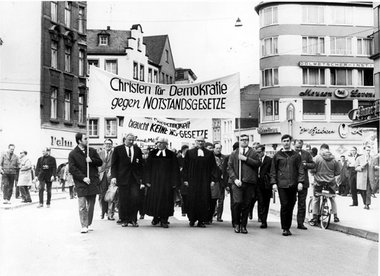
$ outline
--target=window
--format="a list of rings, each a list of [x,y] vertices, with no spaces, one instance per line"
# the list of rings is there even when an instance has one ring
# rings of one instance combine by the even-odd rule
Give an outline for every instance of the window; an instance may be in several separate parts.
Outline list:
[[[347,117],[348,112],[353,108],[353,105],[351,100],[331,100],[331,115],[334,116],[343,116]]]
[[[65,4],[65,24],[69,29],[71,26],[71,12],[72,6],[70,2],[66,1]]]
[[[55,119],[59,118],[58,117],[58,89],[54,87],[52,87],[51,90],[51,98],[50,96],[51,102],[51,106],[50,110],[51,110],[50,114],[50,118]]]
[[[331,37],[330,40],[330,53],[334,55],[352,55],[352,38],[350,37]]]
[[[375,101],[358,101],[358,107],[364,107],[362,108],[370,107],[374,105]]]
[[[71,119],[71,92],[67,91],[65,92],[64,101],[64,120],[66,121],[70,121]]]
[[[117,74],[118,72],[117,64],[117,60],[106,60],[105,63],[105,71],[110,72],[114,74]]]
[[[151,84],[152,80],[152,76],[153,78],[152,74],[152,70],[150,67],[148,70],[148,82],[150,82]]]
[[[278,69],[266,69],[262,71],[262,86],[265,87],[277,85],[279,84],[278,79]]]
[[[265,56],[274,55],[278,54],[278,38],[276,37],[272,37],[274,38],[269,38],[263,39],[261,42],[262,50],[262,54],[263,58]]]
[[[156,83],[158,82],[158,71],[154,70],[153,82]]]
[[[261,27],[279,23],[278,22],[278,7],[274,6],[276,7],[271,7],[265,8],[260,11],[260,21]]]
[[[133,78],[137,80],[138,80],[138,64],[137,62],[133,62]]]
[[[169,63],[169,52],[166,48],[165,53],[166,53],[165,57],[166,55],[166,62]]]
[[[78,99],[78,123],[84,123],[84,96],[82,95],[80,95]]]
[[[84,52],[83,50],[79,50],[79,76],[84,76],[85,68],[84,69],[85,64],[84,60],[85,56],[84,58]]]
[[[90,66],[92,65],[98,67],[99,67],[99,61],[97,60],[88,60],[87,74],[89,75],[90,73]]]
[[[303,100],[303,119],[324,119],[325,117],[325,100]]]
[[[322,6],[318,6],[306,5],[302,7],[302,23],[315,24],[323,24],[325,20],[324,17],[325,9],[326,8]]]
[[[325,83],[325,71],[324,69],[312,68],[303,68],[303,85],[324,85]]]
[[[169,78],[169,84],[172,84],[173,82],[173,77],[171,75]]]
[[[139,37],[137,40],[137,50],[140,51],[141,51],[141,40]]]
[[[357,41],[357,55],[360,55],[369,56],[371,52],[371,39],[358,38]]]
[[[331,85],[352,85],[352,69],[340,69],[330,68],[330,71]]]
[[[166,79],[166,82],[164,83],[169,84],[169,76],[166,74],[165,78],[166,77],[165,81]]]
[[[359,69],[358,72],[358,85],[361,86],[372,86],[374,85],[373,80],[373,69]]]
[[[83,7],[79,7],[78,16],[78,30],[80,33],[84,33],[85,27],[85,8]]]
[[[144,65],[140,64],[140,81],[144,81],[144,76],[145,78],[144,73]]]
[[[265,101],[263,102],[264,110],[264,118],[263,116],[264,121],[273,120],[278,120],[279,118],[279,101],[277,100]]]
[[[67,72],[71,72],[71,47],[67,47],[66,45],[65,50],[65,71]]]
[[[117,135],[117,120],[115,119],[105,119],[105,137],[116,137]]]
[[[51,20],[55,22],[57,22],[57,9],[58,11],[57,7],[58,3],[56,1],[52,1],[50,2],[51,14]]]
[[[97,137],[99,136],[98,131],[98,119],[89,119],[89,136],[92,137]]]
[[[353,7],[348,7],[338,6],[334,6],[336,7],[331,7],[332,19],[332,24],[353,24]]]
[[[161,75],[161,82],[164,83],[165,83],[165,75],[163,72]]]
[[[108,36],[106,35],[100,35],[99,38],[99,45],[102,46],[107,46],[108,44]]]
[[[53,41],[51,43],[51,67],[56,69],[59,67],[57,66],[58,60],[58,46],[57,42]]]
[[[322,37],[302,37],[302,53],[305,54],[325,54],[325,39]]]

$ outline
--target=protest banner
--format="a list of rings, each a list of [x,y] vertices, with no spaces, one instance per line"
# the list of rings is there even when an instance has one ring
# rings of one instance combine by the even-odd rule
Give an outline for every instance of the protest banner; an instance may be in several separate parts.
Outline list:
[[[240,92],[239,75],[236,74],[205,82],[188,84],[165,84],[140,82],[135,80],[129,80],[105,71],[91,65],[89,83],[88,113],[92,116],[106,114],[110,116],[157,117],[184,118],[235,118],[240,116]]]

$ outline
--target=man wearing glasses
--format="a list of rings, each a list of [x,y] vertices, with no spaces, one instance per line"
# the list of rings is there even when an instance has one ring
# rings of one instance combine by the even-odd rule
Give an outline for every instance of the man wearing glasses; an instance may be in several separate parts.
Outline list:
[[[235,233],[240,233],[247,234],[248,232],[246,228],[248,219],[250,202],[255,195],[255,191],[257,190],[258,176],[258,169],[261,164],[260,158],[256,151],[249,147],[248,146],[249,140],[248,135],[244,134],[240,136],[240,148],[237,149],[230,155],[227,168],[232,184],[231,188],[233,197],[232,215],[234,228]]]

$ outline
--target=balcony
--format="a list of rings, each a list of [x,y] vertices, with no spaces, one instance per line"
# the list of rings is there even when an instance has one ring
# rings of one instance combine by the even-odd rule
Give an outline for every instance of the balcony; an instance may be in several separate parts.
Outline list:
[[[371,35],[370,34],[370,38],[372,38],[371,46],[371,50],[370,57],[372,59],[376,59],[380,57],[380,30],[379,30]]]

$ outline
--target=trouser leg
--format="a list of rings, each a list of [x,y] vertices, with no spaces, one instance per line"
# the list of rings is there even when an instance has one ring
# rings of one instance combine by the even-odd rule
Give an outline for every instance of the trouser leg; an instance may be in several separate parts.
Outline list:
[[[262,223],[267,223],[267,218],[269,210],[270,203],[270,199],[272,194],[272,190],[270,189],[265,189],[265,187],[259,186],[258,189],[258,203],[260,207],[260,216]]]
[[[41,204],[42,205],[44,201],[44,193],[46,182],[43,180],[41,180],[39,184],[39,204]]]
[[[88,227],[89,223],[88,220],[88,216],[87,201],[86,197],[78,197],[79,214],[80,222],[82,227]]]
[[[303,189],[302,190],[297,192],[298,199],[297,210],[297,221],[298,225],[303,225],[304,221],[305,221],[306,211],[306,201],[308,189],[307,187],[303,187]]]
[[[212,222],[215,209],[217,201],[217,199],[210,199],[210,204],[208,212],[208,221]]]
[[[287,230],[289,230],[291,226],[292,220],[293,211],[296,199],[297,194],[297,190],[296,187],[292,187],[288,188],[280,188],[278,189],[280,198],[281,208],[280,212],[282,229]]]
[[[88,225],[91,225],[93,220],[94,208],[96,199],[96,195],[89,195],[91,196],[87,196],[86,199],[88,207]]]
[[[187,205],[188,203],[187,195],[182,194],[181,197],[182,195],[182,199],[181,210],[182,214],[187,214],[187,207],[188,209]]]
[[[218,198],[217,203],[217,219],[221,219],[222,217],[224,206],[225,192],[223,188],[221,194],[220,198]]]
[[[358,205],[357,188],[357,177],[356,173],[353,173],[352,175],[351,173],[350,182],[351,196],[353,201],[352,204],[354,205]]]
[[[47,198],[46,204],[49,205],[50,205],[51,199],[51,198],[52,182],[46,182]]]
[[[128,188],[123,186],[120,186],[118,189],[119,200],[118,198],[119,206],[118,211],[119,215],[119,219],[124,222],[127,222],[127,213],[128,195]]]
[[[255,192],[256,188],[254,184],[251,184],[243,183],[245,186],[243,190],[243,200],[241,210],[241,225],[244,227],[248,226],[247,225],[248,217],[250,210],[250,203],[252,198],[256,197]]]
[[[241,214],[243,198],[243,194],[242,187],[237,187],[234,183],[231,188],[233,197],[232,204],[232,216],[233,222],[232,220],[233,225],[240,225],[241,223]]]

